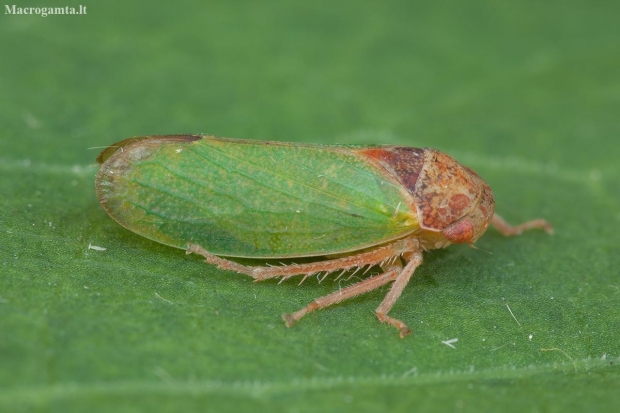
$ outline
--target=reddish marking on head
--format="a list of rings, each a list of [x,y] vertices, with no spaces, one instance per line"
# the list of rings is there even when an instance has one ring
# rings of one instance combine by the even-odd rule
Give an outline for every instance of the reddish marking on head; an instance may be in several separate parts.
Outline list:
[[[474,229],[473,224],[467,220],[463,220],[449,226],[442,231],[443,236],[448,240],[453,243],[467,243],[471,241],[474,235]]]
[[[484,218],[488,217],[488,212],[486,208],[485,209],[484,205],[479,205],[478,209],[480,210]]]
[[[448,204],[454,215],[458,215],[462,214],[463,209],[464,209],[470,204],[470,199],[467,195],[463,194],[456,194],[451,196]]]
[[[440,231],[467,215],[480,195],[481,189],[478,177],[460,164],[452,157],[436,150],[430,149],[425,149],[424,157],[425,162],[413,194],[420,217],[420,224],[421,228]]]

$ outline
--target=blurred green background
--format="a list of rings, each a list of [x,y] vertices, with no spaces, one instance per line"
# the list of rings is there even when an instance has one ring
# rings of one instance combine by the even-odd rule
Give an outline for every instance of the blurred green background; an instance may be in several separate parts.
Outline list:
[[[85,2],[86,16],[0,15],[0,411],[80,412],[85,411],[322,411],[614,411],[620,408],[620,166],[620,32],[617,25],[620,3],[608,1],[376,1],[272,1]],[[476,244],[480,250],[460,246],[430,253],[391,313],[412,326],[413,334],[402,341],[394,328],[380,324],[372,313],[387,290],[377,291],[307,317],[292,329],[285,329],[280,316],[340,287],[336,282],[252,283],[248,277],[215,269],[194,256],[147,241],[119,227],[99,207],[94,192],[96,150],[132,135],[202,133],[239,138],[331,143],[384,143],[441,148],[477,171],[494,188],[497,210],[513,223],[541,216],[555,224],[555,236],[534,232],[506,240],[492,230]],[[37,0],[15,6],[47,6]],[[441,342],[454,338],[453,349]]]

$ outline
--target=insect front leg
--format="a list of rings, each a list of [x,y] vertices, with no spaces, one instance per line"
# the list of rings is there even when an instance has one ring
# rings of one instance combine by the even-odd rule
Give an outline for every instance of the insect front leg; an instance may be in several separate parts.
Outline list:
[[[408,261],[404,268],[398,274],[390,290],[375,312],[380,321],[394,326],[399,329],[401,338],[403,338],[411,332],[407,325],[401,321],[390,317],[387,314],[400,296],[408,283],[416,268],[422,264],[422,251],[415,251],[408,254],[405,258]]]
[[[553,227],[546,221],[542,219],[537,219],[533,220],[514,226],[511,225],[504,220],[500,215],[494,214],[491,223],[497,230],[505,236],[509,236],[520,235],[524,231],[531,229],[541,228],[551,235],[553,232]]]

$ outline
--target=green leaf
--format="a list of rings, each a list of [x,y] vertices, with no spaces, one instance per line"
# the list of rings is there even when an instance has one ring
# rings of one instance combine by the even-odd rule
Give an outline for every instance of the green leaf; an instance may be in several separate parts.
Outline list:
[[[620,230],[620,122],[618,4],[610,2],[314,2],[131,2],[87,3],[87,15],[3,15],[0,24],[0,272],[0,411],[119,412],[150,411],[473,411],[614,411],[620,409]],[[252,282],[248,277],[215,269],[194,256],[145,240],[114,223],[98,205],[94,192],[97,148],[131,136],[188,132],[242,138],[333,143],[383,143],[438,147],[477,171],[494,189],[497,211],[513,224],[540,216],[555,224],[554,236],[535,231],[507,239],[490,229],[474,249],[461,246],[430,252],[390,314],[407,322],[414,332],[402,341],[393,327],[380,324],[372,313],[387,290],[377,291],[306,317],[288,330],[279,317],[345,285],[338,282]]]

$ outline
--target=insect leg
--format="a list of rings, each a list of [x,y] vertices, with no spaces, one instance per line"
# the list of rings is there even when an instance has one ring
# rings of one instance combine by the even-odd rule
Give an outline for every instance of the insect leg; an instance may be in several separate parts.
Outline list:
[[[524,231],[531,229],[539,228],[544,229],[547,233],[552,234],[553,232],[553,227],[546,221],[542,219],[537,219],[533,220],[514,226],[513,226],[506,222],[503,218],[496,214],[494,214],[491,223],[497,230],[505,236],[512,236],[521,234]]]
[[[237,272],[248,275],[256,279],[256,276],[252,270],[254,267],[243,265],[227,259],[222,258],[207,251],[199,245],[193,244],[188,244],[188,249],[187,247],[186,254],[195,253],[201,255],[205,258],[205,262],[215,265],[220,269],[236,271]]]
[[[282,316],[287,327],[290,327],[306,314],[312,311],[319,309],[338,303],[342,301],[373,290],[396,279],[399,273],[398,269],[393,269],[380,275],[369,278],[326,296],[315,299],[308,305],[300,310],[290,314],[285,314]]]
[[[187,253],[196,253],[205,257],[206,262],[217,266],[222,269],[231,270],[248,275],[259,281],[281,276],[284,280],[296,275],[309,275],[321,272],[330,273],[339,270],[345,270],[378,264],[393,257],[418,248],[418,240],[411,238],[406,238],[368,251],[353,255],[327,260],[302,264],[294,264],[270,267],[266,266],[246,266],[217,256],[208,252],[198,245],[192,244],[188,245]]]
[[[397,276],[394,283],[386,296],[375,312],[380,321],[390,324],[399,329],[401,338],[403,338],[411,332],[409,328],[401,321],[387,316],[387,314],[400,296],[403,290],[408,283],[415,270],[422,262],[422,251],[413,251],[408,258],[407,256],[408,262],[403,269]]]

